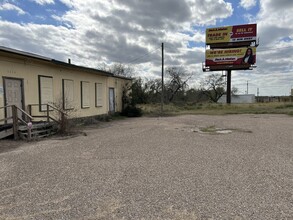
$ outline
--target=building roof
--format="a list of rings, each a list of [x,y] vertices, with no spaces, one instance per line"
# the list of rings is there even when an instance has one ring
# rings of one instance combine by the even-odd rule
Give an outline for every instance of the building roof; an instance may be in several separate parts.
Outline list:
[[[2,46],[0,46],[0,52],[3,52],[20,56],[25,57],[31,58],[44,61],[52,64],[55,65],[72,69],[74,69],[88,72],[101,75],[114,77],[131,80],[131,78],[121,76],[117,76],[112,73],[102,70],[92,68],[76,65],[69,63],[53,59],[39,55],[27,52],[14,49]]]

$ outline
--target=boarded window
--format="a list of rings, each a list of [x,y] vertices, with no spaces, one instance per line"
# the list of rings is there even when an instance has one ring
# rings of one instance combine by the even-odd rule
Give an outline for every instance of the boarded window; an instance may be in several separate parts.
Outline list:
[[[95,93],[96,99],[96,107],[102,107],[103,105],[103,84],[101,83],[96,83],[95,85],[95,89],[96,95]]]
[[[63,107],[65,110],[72,109],[73,109],[74,95],[74,82],[73,80],[63,79]]]
[[[89,82],[86,82],[82,81],[81,84],[81,107],[84,108],[89,108],[90,106],[90,100],[89,95],[90,97],[89,88]]]
[[[39,97],[40,111],[45,111],[47,108],[47,106],[43,104],[52,104],[53,102],[53,77],[45,76],[39,76]]]

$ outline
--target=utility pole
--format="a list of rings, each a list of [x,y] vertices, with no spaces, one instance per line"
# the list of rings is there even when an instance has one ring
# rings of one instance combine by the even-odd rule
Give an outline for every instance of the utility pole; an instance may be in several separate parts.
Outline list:
[[[259,96],[259,88],[257,88],[257,96]]]
[[[164,43],[162,43],[162,83],[161,81],[162,85],[161,100],[161,114],[163,114],[164,98]]]
[[[248,80],[247,82],[247,91],[246,89],[248,95]]]
[[[227,90],[226,103],[229,104],[231,103],[231,74],[232,70],[227,70]]]

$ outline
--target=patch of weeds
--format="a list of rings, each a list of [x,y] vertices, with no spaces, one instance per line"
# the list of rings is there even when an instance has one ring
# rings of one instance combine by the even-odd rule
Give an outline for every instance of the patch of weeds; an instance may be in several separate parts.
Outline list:
[[[282,109],[287,108],[283,105],[279,106],[276,106],[275,109]]]
[[[293,104],[283,104],[285,105],[280,105],[275,107],[276,109],[280,109],[293,108]]]
[[[217,129],[216,128],[214,125],[213,126],[203,127],[205,128],[200,128],[201,133],[202,132],[209,133],[215,133]]]
[[[215,134],[227,134],[235,131],[235,132],[252,133],[252,131],[239,128],[231,128],[233,129],[227,128],[217,128],[213,125],[214,126],[203,127],[205,128],[199,128],[200,131],[204,133]]]
[[[216,109],[218,108],[217,104],[208,104],[206,107],[206,109],[213,109],[211,110]]]
[[[293,108],[293,104],[286,104],[285,107],[289,108]]]
[[[192,110],[197,107],[191,105],[187,105],[182,108],[185,110]]]
[[[262,111],[257,111],[253,113],[255,114],[269,114],[270,112],[264,110]]]

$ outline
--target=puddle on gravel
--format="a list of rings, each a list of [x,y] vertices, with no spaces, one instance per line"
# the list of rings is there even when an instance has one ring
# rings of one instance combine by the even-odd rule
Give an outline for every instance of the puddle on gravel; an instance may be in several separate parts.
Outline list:
[[[230,134],[234,132],[251,133],[253,132],[248,130],[242,129],[238,129],[232,128],[234,129],[228,128],[220,128],[213,125],[211,126],[200,127],[194,126],[195,127],[189,126],[180,126],[173,128],[171,128],[172,131],[173,129],[185,132],[191,132],[205,134]],[[167,128],[165,129],[170,129],[170,128],[171,127]]]

